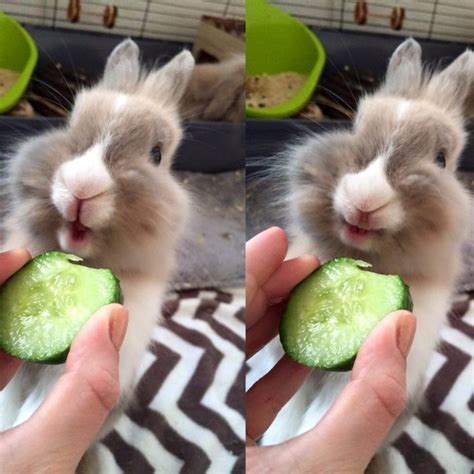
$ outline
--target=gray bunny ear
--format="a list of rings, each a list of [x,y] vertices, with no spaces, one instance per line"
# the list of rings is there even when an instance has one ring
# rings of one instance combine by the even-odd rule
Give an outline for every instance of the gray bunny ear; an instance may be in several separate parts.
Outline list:
[[[106,87],[115,90],[129,90],[137,84],[140,72],[139,53],[139,49],[136,43],[132,39],[128,39],[121,42],[112,52],[108,58],[101,83]]]
[[[411,38],[403,42],[394,52],[389,62],[385,82],[381,89],[382,92],[392,95],[398,95],[410,97],[416,94],[420,87],[422,82],[422,73],[423,71],[421,57],[422,51],[418,42]]]
[[[461,108],[465,116],[470,118],[474,113],[474,52],[468,49],[456,59],[446,68],[432,77],[427,87],[427,94],[432,101],[448,108]]]
[[[142,93],[151,97],[158,98],[166,103],[177,104],[184,94],[193,73],[195,62],[191,52],[184,50],[166,64],[157,70],[151,72],[144,82],[141,91]]]

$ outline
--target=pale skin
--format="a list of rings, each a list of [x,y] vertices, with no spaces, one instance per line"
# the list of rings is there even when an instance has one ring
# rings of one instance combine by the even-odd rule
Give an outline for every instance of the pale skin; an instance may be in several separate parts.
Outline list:
[[[125,335],[128,319],[128,311],[120,305],[115,304],[102,307],[87,323],[76,338],[68,355],[64,373],[41,406],[28,421],[12,429],[0,433],[0,472],[13,472],[17,474],[40,473],[68,474],[75,472],[77,465],[88,447],[92,443],[110,411],[116,403],[119,395],[119,351]],[[19,249],[0,253],[0,284],[32,258],[27,250]],[[0,351],[0,390],[6,386],[19,368],[22,362]]]
[[[405,405],[406,395],[406,358],[412,343],[416,326],[415,316],[406,311],[398,311],[387,316],[372,332],[360,350],[353,368],[351,380],[329,411],[312,430],[278,445],[259,447],[255,442],[271,424],[278,413],[296,392],[311,372],[310,368],[301,365],[284,356],[271,371],[256,383],[246,394],[247,439],[246,460],[246,472],[258,474],[267,473],[362,473],[367,466]],[[278,334],[279,320],[287,297],[292,288],[320,265],[316,256],[306,255],[284,262],[288,247],[287,238],[283,230],[273,227],[259,234],[246,244],[246,292],[247,358],[251,357]]]

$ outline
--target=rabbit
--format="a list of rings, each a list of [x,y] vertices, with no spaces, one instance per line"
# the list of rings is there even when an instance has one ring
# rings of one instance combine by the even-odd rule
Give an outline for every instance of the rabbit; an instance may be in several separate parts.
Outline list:
[[[420,44],[409,38],[397,48],[390,59],[385,81],[380,88],[360,101],[352,129],[310,136],[288,148],[285,169],[291,246],[287,258],[307,253],[317,254],[322,262],[338,256],[346,256],[371,262],[373,271],[389,274],[400,274],[410,287],[417,324],[416,335],[407,360],[407,405],[385,440],[381,449],[386,447],[399,436],[422,398],[424,376],[432,353],[438,343],[440,330],[445,322],[457,281],[462,271],[461,246],[465,238],[471,198],[456,177],[457,163],[466,141],[465,121],[468,117],[466,107],[474,89],[474,53],[468,50],[443,71],[431,72],[422,66]],[[302,387],[280,413],[262,439],[262,444],[275,444],[305,432],[316,425],[349,380],[351,373],[334,373],[315,370]],[[252,362],[254,381],[264,374],[283,354],[279,342],[275,340]]]
[[[196,65],[188,87],[180,105],[181,114],[187,119],[211,121],[218,121],[241,122],[245,117],[245,56],[241,54],[236,54],[218,63],[206,63]]]
[[[128,329],[120,354],[120,399],[97,438],[104,438],[132,398],[138,366],[151,338],[153,328],[159,319],[162,298],[168,287],[175,262],[175,247],[185,228],[191,202],[187,192],[170,172],[173,156],[182,137],[178,105],[192,75],[194,60],[189,51],[183,51],[161,68],[147,72],[140,67],[139,48],[130,38],[119,44],[108,57],[103,76],[96,85],[79,93],[67,125],[24,142],[8,163],[5,185],[9,191],[4,249],[24,247],[30,250],[33,256],[54,249],[79,255],[87,266],[111,268],[120,280],[125,305],[129,311]],[[26,362],[9,385],[0,394],[0,429],[4,430],[22,423],[35,411],[63,371],[63,366],[46,366]],[[94,466],[84,467],[83,472],[98,472]]]

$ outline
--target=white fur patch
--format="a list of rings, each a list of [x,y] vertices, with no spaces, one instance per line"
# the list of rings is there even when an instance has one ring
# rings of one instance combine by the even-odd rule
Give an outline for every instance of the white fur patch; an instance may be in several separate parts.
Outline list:
[[[124,94],[119,94],[115,100],[114,102],[113,111],[116,113],[120,113],[122,109],[124,109],[128,101],[128,97]]]
[[[67,221],[74,221],[76,217],[77,212],[76,211],[76,199],[73,194],[66,186],[58,169],[53,178],[52,190],[51,195],[52,200],[56,207]]]
[[[83,206],[81,213],[81,219],[85,225],[89,224],[82,219],[84,216],[90,222],[90,208],[93,203],[89,201],[94,198],[104,194],[113,187],[113,180],[103,160],[103,152],[105,147],[103,143],[99,143],[90,148],[82,155],[61,165],[56,172],[53,178],[52,193],[51,197],[55,205],[66,220],[73,221],[77,219],[77,200],[88,200]],[[100,217],[91,220],[104,219],[110,216],[112,212],[111,205],[112,197],[105,195],[102,205],[99,210]]]
[[[109,190],[113,186],[113,181],[103,159],[104,145],[100,143],[88,149],[83,155],[63,164],[58,171],[61,175],[66,186],[78,199],[88,199]]]
[[[371,162],[368,167],[357,173],[346,174],[339,183],[336,189],[334,200],[334,206],[336,210],[350,224],[374,230],[394,230],[400,227],[404,218],[404,212],[393,188],[389,182],[385,173],[385,164],[390,154],[390,147],[386,152]],[[371,244],[369,241],[358,244],[346,241],[344,232],[341,232],[341,239],[346,243],[368,251]],[[371,214],[369,223],[361,221],[360,211]]]
[[[408,100],[401,99],[398,103],[397,110],[397,122],[402,122],[407,114],[412,104],[412,102]]]
[[[355,207],[364,212],[371,212],[383,206],[394,197],[395,192],[388,181],[385,173],[386,155],[381,155],[371,162],[367,168],[357,173],[349,173],[344,176],[337,187],[335,197],[335,207],[346,216],[345,212]]]

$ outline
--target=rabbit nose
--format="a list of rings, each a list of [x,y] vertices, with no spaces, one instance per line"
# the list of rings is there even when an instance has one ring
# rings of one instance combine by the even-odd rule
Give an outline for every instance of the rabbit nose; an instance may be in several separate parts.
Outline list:
[[[368,224],[370,216],[371,215],[373,211],[363,211],[359,209],[358,212],[358,217],[359,223]]]
[[[103,151],[101,143],[92,147],[82,155],[67,162],[61,165],[58,171],[58,175],[69,192],[77,199],[90,199],[108,191],[113,188],[113,180],[103,160]]]
[[[75,197],[74,198],[67,207],[66,212],[66,217],[68,221],[73,222],[75,221],[80,220],[80,214],[82,206],[86,199],[82,199]]]
[[[350,224],[364,228],[370,228],[373,220],[373,216],[376,212],[385,207],[388,203],[384,202],[383,204],[371,204],[357,205],[354,209],[352,213],[351,217],[348,221]]]
[[[82,199],[77,199],[77,215],[79,218],[81,209],[83,202],[86,200]]]
[[[350,212],[346,219],[349,224],[356,226],[367,226],[369,225],[370,215],[371,215],[373,211],[368,211],[368,212],[360,210],[359,208],[354,208],[352,212]]]
[[[80,182],[76,182],[70,187],[70,191],[71,191],[75,199],[79,201],[83,201],[91,199],[104,193],[109,189],[103,187],[100,183],[88,182],[84,183]]]

